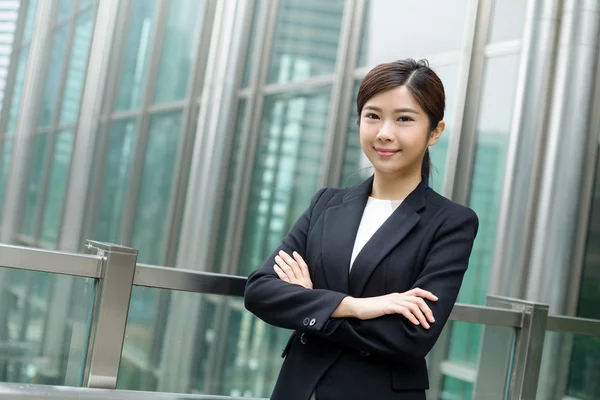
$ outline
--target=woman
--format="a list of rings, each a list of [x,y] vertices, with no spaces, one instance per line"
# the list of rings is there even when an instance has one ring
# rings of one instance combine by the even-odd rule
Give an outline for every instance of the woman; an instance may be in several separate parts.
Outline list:
[[[267,323],[294,331],[283,354],[285,360],[271,399],[278,400],[425,399],[428,379],[425,357],[438,338],[456,300],[478,228],[478,216],[470,209],[452,202],[427,187],[430,164],[428,148],[437,142],[444,129],[445,92],[442,83],[426,62],[408,59],[381,65],[370,71],[362,82],[357,99],[358,121],[361,147],[374,167],[374,175],[359,186],[343,189],[326,188],[319,191],[278,248],[262,267],[249,276],[245,296],[245,307]]]

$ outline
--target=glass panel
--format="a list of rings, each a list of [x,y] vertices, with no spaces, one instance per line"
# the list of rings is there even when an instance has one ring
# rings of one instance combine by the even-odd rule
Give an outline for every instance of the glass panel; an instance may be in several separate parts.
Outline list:
[[[436,144],[430,147],[430,153],[432,168],[430,183],[431,187],[438,192],[442,192],[446,174],[446,164],[449,146],[453,132],[456,109],[456,101],[458,92],[459,68],[458,64],[451,64],[433,68],[440,78],[444,86],[446,97],[446,108],[444,118],[446,125],[445,130]]]
[[[340,182],[342,187],[347,187],[359,184],[374,173],[370,162],[363,152],[360,144],[359,131],[357,124],[356,100],[361,81],[356,81],[354,87],[353,95],[350,104],[350,115],[348,123],[348,133],[341,178]]]
[[[69,174],[69,169],[74,140],[74,133],[71,131],[58,132],[54,152],[54,156],[51,169],[44,213],[41,237],[43,241],[56,244],[62,216],[63,199],[66,191]]]
[[[444,84],[446,95],[446,110],[445,114],[446,128],[437,144],[430,148],[432,167],[432,177],[429,184],[438,192],[442,191],[445,175],[447,153],[455,119],[456,97],[458,90],[458,64],[451,64],[433,68]],[[372,165],[363,152],[360,145],[359,133],[357,125],[356,102],[360,81],[356,81],[350,107],[350,119],[348,123],[348,132],[345,155],[341,179],[341,186],[345,187],[355,185],[361,182],[373,173]]]
[[[114,122],[111,128],[107,152],[98,214],[94,231],[97,240],[115,243],[121,241],[119,237],[124,203],[129,184],[131,165],[133,161],[133,151],[135,128],[135,120],[120,120]]]
[[[477,142],[470,198],[470,205],[478,214],[480,227],[471,256],[469,268],[465,275],[458,301],[462,303],[484,304],[488,283],[490,267],[494,250],[497,220],[504,180],[506,160],[516,89],[519,55],[509,55],[486,60],[482,92],[477,125]],[[467,327],[454,331],[450,355],[453,360],[473,361],[476,356],[472,346],[466,346],[463,342],[476,343],[480,332]]]
[[[118,376],[117,389],[128,389],[157,391],[157,377],[155,372],[159,364],[162,347],[168,344],[168,339],[163,335],[170,311],[169,302],[170,292],[166,290],[160,290],[141,287],[133,287],[129,310],[121,363]],[[193,348],[185,350],[191,352]]]
[[[243,164],[246,154],[242,149],[242,145],[245,141],[244,133],[248,125],[247,102],[244,98],[238,102],[237,114],[231,146],[231,152],[228,157],[230,161],[228,167],[225,190],[221,212],[222,217],[219,223],[219,234],[215,251],[215,272],[228,272],[227,266],[222,264],[227,238],[228,226],[230,222],[236,218],[236,213],[232,211],[234,192],[241,187],[241,183],[235,176],[241,176],[239,169],[243,168]]]
[[[120,79],[116,104],[116,110],[126,110],[135,109],[140,106],[141,96],[144,87],[143,83],[148,60],[152,27],[154,23],[155,5],[156,2],[144,0],[134,0],[131,2],[130,21],[124,45],[122,70],[120,72]]]
[[[134,222],[133,247],[139,250],[138,261],[146,263],[159,264],[163,262],[162,257],[166,242],[165,231],[172,189],[177,152],[180,135],[181,111],[156,115],[151,118],[149,134],[141,180],[140,189]]]
[[[33,237],[35,233],[35,227],[38,219],[40,195],[42,188],[42,182],[46,156],[47,133],[41,133],[33,137],[33,155],[28,173],[28,178],[26,188],[20,233],[26,235]]]
[[[66,58],[66,46],[68,30],[68,25],[63,25],[55,31],[52,44],[52,48],[49,63],[49,67],[46,78],[42,103],[40,107],[40,113],[38,121],[38,127],[47,126],[51,124],[57,108],[57,99],[60,87],[61,76]]]
[[[78,278],[38,272],[0,268],[0,342],[2,346],[0,353],[0,380],[4,382],[36,383],[56,385],[80,385],[83,372],[84,351],[87,346],[87,339],[95,292],[95,280],[88,278]]]
[[[93,13],[91,10],[78,17],[75,30],[66,81],[65,92],[61,109],[60,124],[62,125],[74,123],[77,121],[88,62],[89,51],[90,49],[93,30]]]
[[[595,400],[600,398],[600,382],[598,378],[600,374],[600,337],[553,332],[546,332],[538,388],[536,398],[542,399],[551,398],[575,400]]]
[[[2,149],[0,165],[0,218],[2,218],[4,197],[9,169],[10,167],[10,162],[12,158],[13,139],[9,138],[4,140],[2,144]]]
[[[340,0],[321,1],[317,0],[283,0],[279,8],[278,19],[270,62],[268,77],[268,83],[282,83],[302,81],[313,76],[334,73],[343,13],[344,1]]]
[[[438,53],[457,52],[461,50],[468,11],[468,5],[473,3],[467,0],[444,1],[430,0],[369,0],[366,5],[364,24],[358,60],[358,66],[374,66],[378,64],[409,57],[417,59]]]
[[[522,39],[524,28],[526,11],[528,2],[520,0],[506,0],[498,1],[492,2],[494,3],[490,33],[488,42],[492,43],[509,40]]]
[[[121,365],[119,372],[118,387],[123,389],[146,390],[165,388],[171,392],[180,392],[264,398],[271,394],[283,360],[280,355],[290,335],[289,331],[271,327],[261,321],[245,310],[241,298],[169,291],[135,287],[132,296]],[[182,341],[171,336],[171,332],[185,332],[194,333]],[[183,370],[186,375],[183,379],[178,374]]]
[[[10,107],[7,128],[7,132],[8,136],[13,136],[15,131],[21,105],[21,99],[24,83],[24,79],[28,61],[28,50],[26,47],[19,55],[19,59],[15,79],[14,89],[12,97],[10,100]]]
[[[22,40],[22,45],[24,46],[28,45],[29,41],[31,40],[38,3],[39,0],[29,0],[27,8],[27,13],[25,23]]]
[[[434,348],[430,353],[428,363],[430,373],[434,371],[440,371],[445,377],[440,388],[431,387],[433,391],[441,389],[440,399],[449,400],[457,400],[477,398],[501,399],[505,398],[510,380],[511,365],[515,346],[516,330],[511,327],[493,326],[455,321],[449,321],[445,327],[440,339]],[[443,360],[446,353],[445,346],[446,342],[445,338],[448,333],[453,334],[459,330],[459,326],[464,326],[474,331],[483,332],[489,336],[489,341],[496,343],[495,347],[489,346],[483,350],[478,339],[473,346],[467,337],[461,338],[466,345],[472,347],[476,357],[470,362]],[[495,388],[502,388],[498,393]],[[486,394],[482,397],[482,393]]]
[[[240,260],[243,260],[236,273],[246,275],[256,269],[280,243],[285,234],[309,204],[312,197],[318,188],[322,165],[322,154],[325,142],[325,132],[327,127],[330,86],[310,91],[272,95],[265,98],[264,111],[260,127],[260,134],[251,181],[249,203],[245,223]]]
[[[159,69],[154,97],[155,104],[181,100],[186,97],[191,68],[195,61],[202,25],[205,1],[191,0],[171,0],[169,4],[169,8]]]

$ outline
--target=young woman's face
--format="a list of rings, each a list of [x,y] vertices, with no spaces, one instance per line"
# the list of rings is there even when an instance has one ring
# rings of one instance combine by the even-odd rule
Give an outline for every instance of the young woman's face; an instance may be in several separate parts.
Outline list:
[[[377,94],[368,100],[363,107],[360,118],[360,140],[363,151],[374,167],[376,172],[393,175],[404,175],[420,172],[422,160],[426,149],[437,142],[444,128],[444,122],[440,121],[437,128],[431,133],[429,118],[422,108],[418,104],[406,86],[400,86]]]

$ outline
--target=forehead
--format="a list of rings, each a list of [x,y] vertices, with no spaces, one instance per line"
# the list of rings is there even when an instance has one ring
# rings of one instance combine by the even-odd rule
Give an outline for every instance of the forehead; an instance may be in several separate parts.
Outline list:
[[[370,98],[365,104],[365,108],[370,105],[383,109],[411,108],[421,112],[422,110],[416,101],[409,89],[403,85],[379,93]]]

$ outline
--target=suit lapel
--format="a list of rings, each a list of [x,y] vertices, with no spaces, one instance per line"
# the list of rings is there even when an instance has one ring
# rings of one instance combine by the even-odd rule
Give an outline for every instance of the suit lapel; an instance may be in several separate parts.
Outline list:
[[[421,183],[403,202],[390,216],[365,245],[355,259],[349,278],[348,286],[350,295],[355,296],[361,296],[368,279],[376,268],[390,251],[407,236],[420,220],[419,212],[424,208],[425,184]]]
[[[373,176],[362,184],[347,193],[341,204],[326,210],[324,220],[322,263],[328,287],[332,290],[348,294],[348,276],[353,246],[368,197],[372,188]]]

